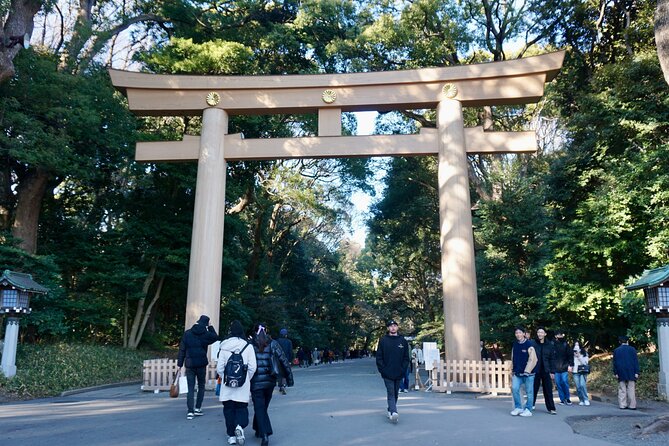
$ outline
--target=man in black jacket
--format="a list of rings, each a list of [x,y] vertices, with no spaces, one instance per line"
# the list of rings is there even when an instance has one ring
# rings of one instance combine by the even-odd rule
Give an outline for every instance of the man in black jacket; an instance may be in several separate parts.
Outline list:
[[[191,420],[195,416],[199,416],[203,415],[201,408],[203,402],[205,389],[206,371],[208,363],[208,356],[207,354],[208,346],[217,340],[218,336],[213,326],[209,325],[210,319],[207,315],[201,315],[197,322],[189,329],[185,331],[180,343],[177,365],[180,370],[185,365],[188,384],[187,405],[187,419]],[[197,400],[194,408],[194,390],[196,377],[198,384],[198,389]]]
[[[565,335],[563,330],[559,329],[555,331],[555,339],[554,343],[555,351],[555,381],[561,405],[571,406],[570,394],[568,378],[568,372],[570,371],[574,361],[574,356],[572,348],[567,343],[565,339]]]
[[[553,396],[553,384],[552,380],[555,372],[555,348],[553,342],[547,339],[547,334],[544,327],[539,327],[536,332],[537,336],[534,342],[538,361],[537,369],[534,382],[534,401],[533,406],[535,406],[539,387],[543,387],[543,393],[547,410],[551,414],[557,414]]]
[[[409,348],[408,343],[405,338],[398,333],[398,323],[394,320],[390,320],[387,324],[388,333],[380,339],[377,347],[376,356],[377,369],[381,373],[387,391],[388,413],[388,417],[393,423],[397,423],[399,418],[397,411],[397,403],[401,379],[403,378],[404,372],[408,367],[410,363]]]
[[[279,333],[280,337],[277,341],[283,350],[288,361],[292,366],[294,357],[292,341],[288,337],[288,331],[286,328],[282,328]],[[286,395],[286,387],[287,381],[286,377],[282,374],[279,378],[279,389],[281,394]]]

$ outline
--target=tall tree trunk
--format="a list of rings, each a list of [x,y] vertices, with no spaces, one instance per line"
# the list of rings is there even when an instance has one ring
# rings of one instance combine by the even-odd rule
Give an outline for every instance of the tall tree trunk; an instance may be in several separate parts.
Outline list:
[[[14,222],[12,228],[12,235],[16,238],[20,240],[19,247],[31,254],[35,254],[37,246],[37,236],[39,219],[42,203],[50,176],[45,170],[38,169],[29,173],[20,183],[17,192],[17,198],[15,216]]]
[[[257,214],[254,231],[254,243],[251,258],[247,267],[247,276],[249,284],[257,278],[262,249],[262,231],[263,215],[264,211],[260,210]]]
[[[152,310],[155,304],[160,298],[165,278],[163,275],[158,281],[158,285],[153,297],[145,311],[142,318],[141,325],[136,333],[134,337],[129,340],[129,348],[133,349],[137,349],[139,344],[140,343],[148,321],[152,314]]]
[[[144,314],[144,306],[150,286],[155,277],[157,266],[154,261],[144,283],[141,297],[138,302],[130,334],[128,338],[128,344],[129,348],[133,348],[132,345],[137,336]]]
[[[9,79],[15,74],[15,68],[13,64],[13,60],[21,49],[23,49],[23,39],[26,34],[31,35],[33,30],[34,25],[33,21],[35,14],[42,8],[43,0],[12,0],[9,9],[8,15],[3,27],[0,30],[0,83]]]
[[[669,0],[658,0],[654,19],[655,21],[654,28],[657,51],[661,67],[664,74],[665,80],[669,85]]]

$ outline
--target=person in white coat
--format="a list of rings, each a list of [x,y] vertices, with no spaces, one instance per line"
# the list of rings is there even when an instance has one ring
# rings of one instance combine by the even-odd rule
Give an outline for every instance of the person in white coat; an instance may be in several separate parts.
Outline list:
[[[228,445],[243,445],[245,441],[244,430],[249,423],[248,405],[250,398],[250,382],[257,368],[255,353],[252,345],[246,348],[248,344],[243,328],[240,322],[236,320],[231,323],[228,338],[221,342],[218,356],[217,369],[219,376],[223,377],[227,361],[234,352],[241,352],[244,363],[248,367],[246,379],[241,387],[231,387],[221,384],[219,399],[223,403]]]

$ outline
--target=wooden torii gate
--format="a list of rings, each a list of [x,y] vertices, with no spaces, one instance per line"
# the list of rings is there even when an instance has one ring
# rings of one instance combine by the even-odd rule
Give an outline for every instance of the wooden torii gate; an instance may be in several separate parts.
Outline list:
[[[545,83],[553,79],[562,67],[564,51],[522,59],[491,63],[400,71],[335,74],[267,76],[212,76],[162,75],[109,70],[113,85],[127,96],[130,110],[139,115],[202,115],[201,136],[188,136],[177,142],[139,142],[136,148],[136,160],[146,162],[173,161],[197,161],[198,165],[186,313],[186,328],[194,323],[201,314],[208,314],[217,329],[219,321],[225,199],[226,162],[237,160],[344,157],[437,155],[441,254],[446,355],[450,359],[480,359],[479,346],[480,337],[471,209],[466,154],[532,152],[536,150],[535,132],[484,132],[481,127],[464,128],[462,107],[534,103],[543,96]],[[341,136],[341,112],[380,111],[431,108],[437,109],[437,129],[424,129],[413,135]],[[318,137],[262,139],[245,139],[241,136],[228,134],[228,116],[241,115],[318,112]]]

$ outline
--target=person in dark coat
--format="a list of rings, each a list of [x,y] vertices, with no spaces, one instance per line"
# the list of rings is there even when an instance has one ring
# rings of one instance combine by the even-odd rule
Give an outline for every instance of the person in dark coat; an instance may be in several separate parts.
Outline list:
[[[252,342],[256,356],[257,367],[256,372],[251,381],[251,393],[254,409],[253,427],[256,437],[261,438],[261,446],[269,446],[269,436],[274,433],[268,413],[268,409],[272,396],[273,391],[276,386],[278,377],[283,373],[287,378],[287,385],[292,388],[293,380],[291,366],[280,345],[268,335],[264,324],[255,324]]]
[[[640,373],[637,350],[629,345],[629,338],[626,336],[619,337],[620,346],[613,351],[613,368],[614,374],[619,383],[618,395],[619,409],[625,409],[636,410],[635,385]]]
[[[376,362],[377,368],[383,379],[387,391],[388,417],[393,423],[397,423],[399,418],[397,410],[397,403],[401,381],[410,363],[409,346],[405,338],[398,333],[398,323],[394,320],[390,320],[387,324],[388,333],[380,339],[376,352]]]
[[[193,419],[194,416],[199,416],[203,415],[201,408],[203,402],[205,389],[206,371],[208,363],[208,346],[217,340],[218,336],[213,326],[209,325],[210,319],[207,315],[201,315],[197,322],[189,329],[185,331],[180,342],[177,365],[180,370],[185,364],[188,386],[187,401],[187,419]],[[196,378],[198,386],[197,399],[194,405],[194,392]]]
[[[573,405],[570,398],[570,391],[569,387],[568,374],[571,370],[574,359],[573,349],[568,345],[565,339],[565,335],[563,330],[559,329],[555,331],[555,339],[554,343],[555,353],[555,381],[560,400],[560,404],[569,406]]]
[[[286,357],[291,365],[292,365],[294,357],[293,350],[293,346],[292,342],[288,337],[288,331],[286,328],[282,328],[279,333],[280,337],[277,341],[283,350]],[[282,374],[279,379],[279,388],[280,392],[284,395],[286,394],[286,384],[287,380],[285,375]]]
[[[544,327],[539,327],[536,332],[537,336],[534,342],[538,361],[537,370],[535,377],[534,384],[533,406],[535,406],[539,387],[543,388],[543,394],[547,410],[551,414],[557,414],[556,408],[553,397],[553,381],[555,370],[555,350],[553,342],[547,338],[547,333]]]

